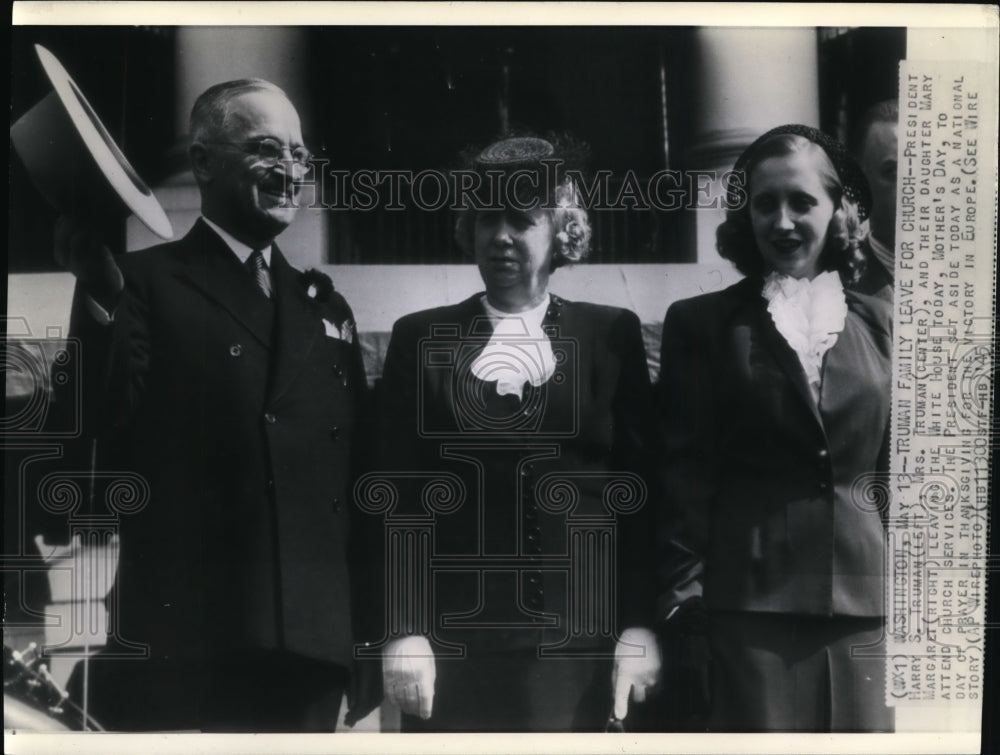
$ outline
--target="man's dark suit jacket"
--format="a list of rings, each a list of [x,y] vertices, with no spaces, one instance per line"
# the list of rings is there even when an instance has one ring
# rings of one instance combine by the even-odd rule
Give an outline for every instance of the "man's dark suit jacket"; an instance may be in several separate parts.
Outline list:
[[[651,597],[636,594],[647,588],[648,527],[641,525],[656,501],[645,487],[651,432],[651,388],[638,318],[627,310],[552,298],[542,326],[549,335],[558,366],[549,381],[536,388],[526,384],[523,398],[497,395],[496,384],[473,377],[469,369],[493,333],[479,294],[455,305],[415,313],[400,319],[394,326],[379,392],[380,437],[379,470],[417,472],[411,481],[396,477],[401,493],[395,516],[406,514],[433,520],[433,550],[437,566],[429,584],[432,643],[456,643],[487,652],[565,643],[567,649],[605,645],[611,637],[599,631],[617,612],[621,624],[650,622]],[[546,569],[546,558],[566,558],[572,550],[570,528],[594,517],[598,528],[617,521],[617,534],[591,548],[614,544],[619,572],[615,583],[597,565],[578,562],[573,577],[565,565]],[[420,503],[423,486],[441,472],[453,474],[465,485],[461,504],[450,508]],[[571,579],[584,587],[574,616],[570,610]],[[646,500],[639,510],[626,513],[628,500]],[[603,606],[601,616],[588,614],[597,605]]]
[[[669,523],[660,616],[700,595],[710,610],[774,612],[823,616],[882,617],[884,536],[879,508],[872,500],[871,474],[884,467],[887,460],[891,346],[889,308],[886,301],[847,290],[848,312],[844,329],[824,359],[822,395],[817,409],[796,355],[774,326],[761,293],[761,279],[746,279],[722,291],[677,302],[670,307],[664,325],[658,395],[662,407],[663,471]]]
[[[110,457],[145,476],[151,492],[148,506],[121,519],[121,547],[117,583],[120,638],[149,645],[153,657],[197,657],[260,649],[275,649],[349,666],[352,648],[350,536],[352,440],[366,383],[358,344],[325,335],[323,320],[351,317],[345,301],[334,291],[325,304],[310,298],[300,276],[273,245],[270,266],[275,294],[269,301],[224,241],[201,220],[184,239],[123,257],[126,288],[113,326],[108,385],[113,423],[108,443],[118,452]]]
[[[859,281],[851,287],[862,294],[879,297],[891,303],[893,299],[894,284],[893,277],[894,272],[885,268],[872,249],[870,241],[866,239],[863,243],[861,248],[867,263],[864,271]]]

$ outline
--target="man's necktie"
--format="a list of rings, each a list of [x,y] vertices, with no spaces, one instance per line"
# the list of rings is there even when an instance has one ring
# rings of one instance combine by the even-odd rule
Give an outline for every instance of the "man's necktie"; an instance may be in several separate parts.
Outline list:
[[[266,263],[260,250],[254,250],[248,259],[248,263],[254,274],[257,284],[269,299],[272,295],[272,289],[270,275]]]

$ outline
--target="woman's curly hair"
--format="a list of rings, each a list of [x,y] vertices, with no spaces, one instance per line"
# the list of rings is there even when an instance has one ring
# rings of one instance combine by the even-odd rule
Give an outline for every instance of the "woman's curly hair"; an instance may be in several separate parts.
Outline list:
[[[864,270],[865,257],[860,247],[867,235],[867,224],[861,221],[856,203],[846,196],[838,173],[823,147],[802,136],[787,133],[773,135],[755,147],[754,154],[745,166],[746,185],[745,190],[748,198],[752,190],[750,179],[755,168],[766,158],[787,156],[799,152],[804,152],[812,156],[823,185],[834,204],[835,210],[827,231],[827,239],[819,260],[821,270],[837,270],[846,286],[857,282]],[[731,261],[741,273],[749,277],[760,277],[766,273],[763,257],[754,238],[749,200],[740,208],[727,210],[726,220],[717,228],[717,250],[722,257]]]
[[[558,161],[558,181],[555,186],[547,186],[550,190],[548,196],[539,196],[540,204],[549,215],[554,234],[551,270],[584,260],[589,253],[592,236],[592,227],[575,181],[566,173],[567,169],[582,170],[589,156],[589,146],[567,134],[547,134],[544,141],[551,143],[553,152],[552,158]],[[475,224],[478,211],[474,206],[467,204],[458,211],[455,226],[455,239],[461,249],[470,256],[474,254],[474,240]],[[467,169],[476,165],[475,151],[467,150],[461,155]],[[496,147],[507,140],[501,140],[490,147]],[[521,136],[532,136],[526,132]]]

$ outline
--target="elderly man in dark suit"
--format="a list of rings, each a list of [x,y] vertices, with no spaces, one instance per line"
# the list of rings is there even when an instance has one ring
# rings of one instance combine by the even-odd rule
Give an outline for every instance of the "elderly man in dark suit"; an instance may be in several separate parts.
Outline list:
[[[105,655],[90,666],[92,714],[112,729],[333,730],[351,669],[357,612],[352,610],[365,542],[351,531],[351,482],[366,379],[349,307],[324,275],[298,272],[285,259],[273,240],[294,220],[300,183],[310,169],[297,112],[281,88],[263,80],[249,79],[214,85],[199,97],[192,111],[190,156],[201,196],[202,215],[184,239],[116,259],[78,233],[62,248],[87,298],[86,348],[108,354],[103,375],[109,400],[99,465],[138,471],[149,484],[149,504],[121,521],[114,634]],[[120,658],[132,643],[148,647],[147,659]],[[378,703],[369,693],[355,713]]]

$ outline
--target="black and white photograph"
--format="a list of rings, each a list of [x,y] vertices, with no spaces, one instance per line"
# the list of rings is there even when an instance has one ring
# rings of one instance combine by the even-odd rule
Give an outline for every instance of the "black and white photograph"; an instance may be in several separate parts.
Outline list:
[[[995,415],[998,6],[538,3],[233,3],[15,3],[11,31],[9,198],[4,365],[4,751],[89,751],[322,752],[989,752],[996,623],[987,617]]]

